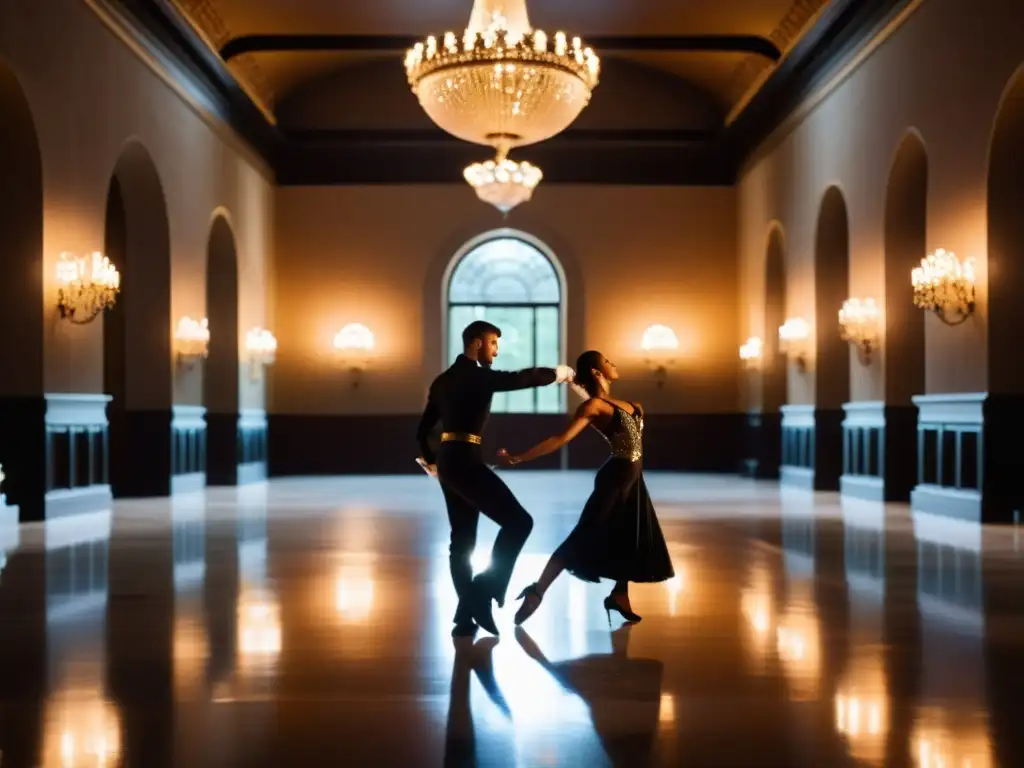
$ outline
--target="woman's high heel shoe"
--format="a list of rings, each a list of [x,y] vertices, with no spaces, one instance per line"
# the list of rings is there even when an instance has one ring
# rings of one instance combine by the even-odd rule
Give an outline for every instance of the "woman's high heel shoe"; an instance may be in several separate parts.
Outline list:
[[[535,612],[542,602],[543,596],[539,593],[536,582],[526,587],[519,595],[517,599],[524,601],[517,611],[514,618],[514,622],[517,626],[522,624]],[[531,602],[530,597],[536,598]]]
[[[635,623],[642,620],[641,616],[629,610],[622,607],[615,599],[614,595],[610,595],[604,599],[604,606],[610,626],[611,622],[610,615],[611,611],[615,611],[621,615],[624,620],[631,623]]]

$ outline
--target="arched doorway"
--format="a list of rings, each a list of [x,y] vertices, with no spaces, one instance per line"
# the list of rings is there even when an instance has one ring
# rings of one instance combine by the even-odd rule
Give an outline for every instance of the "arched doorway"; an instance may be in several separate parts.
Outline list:
[[[924,143],[917,132],[909,131],[898,146],[889,175],[886,193],[884,226],[885,274],[884,414],[882,419],[884,465],[879,467],[883,484],[883,494],[886,500],[907,501],[916,479],[917,412],[911,397],[925,393],[925,313],[914,306],[910,275],[927,253],[928,160]]]
[[[984,522],[1010,522],[1015,510],[1021,510],[1024,500],[1018,479],[1024,471],[1024,452],[1020,447],[1020,436],[1024,421],[1024,359],[1020,341],[1021,295],[1024,288],[1024,127],[1024,70],[1022,66],[1008,84],[995,120],[989,151],[988,188],[988,395],[984,408],[983,440],[981,446],[983,460],[982,495],[982,513]]]
[[[3,183],[0,187],[0,267],[4,276],[0,283],[0,305],[5,309],[5,321],[0,331],[0,445],[0,460],[6,477],[2,487],[9,503],[19,506],[21,521],[42,520],[45,514],[46,470],[44,375],[43,288],[43,189],[41,152],[29,103],[14,73],[0,61],[0,166],[3,170]]]
[[[235,237],[228,220],[220,213],[214,218],[208,241],[206,279],[206,304],[210,330],[209,355],[205,366],[203,383],[207,425],[206,471],[208,485],[236,485],[238,480],[239,357],[238,273]]]
[[[837,329],[838,312],[849,293],[849,228],[846,202],[839,188],[831,185],[826,191],[820,206],[815,236],[815,341],[816,355],[814,375],[815,407],[814,460],[814,488],[821,490],[838,490],[843,461],[842,406],[850,400],[850,347],[840,337]]]
[[[779,347],[778,329],[785,321],[786,287],[785,238],[781,225],[776,222],[771,226],[766,244],[764,274],[764,322],[761,367],[757,380],[760,385],[759,407],[748,414],[748,427],[753,443],[746,469],[749,475],[761,478],[779,478],[781,457],[782,421],[781,407],[788,400],[788,364]]]
[[[169,227],[163,188],[154,162],[143,144],[133,140],[125,146],[115,166],[108,190],[105,233],[105,251],[123,275],[119,300],[104,318],[104,389],[112,398],[109,410],[110,432],[110,482],[114,497],[167,496],[171,491],[172,460],[171,433],[173,393],[170,315],[171,311],[171,272]]]

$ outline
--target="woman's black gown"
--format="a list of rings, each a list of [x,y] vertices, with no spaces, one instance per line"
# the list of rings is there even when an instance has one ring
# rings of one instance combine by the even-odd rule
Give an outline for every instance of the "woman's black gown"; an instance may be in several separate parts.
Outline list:
[[[633,403],[633,415],[612,403],[614,416],[606,429],[597,429],[610,445],[611,455],[596,474],[594,489],[583,510],[576,526],[554,554],[566,564],[566,570],[584,581],[597,582],[602,578],[614,580],[651,583],[664,581],[675,575],[671,559],[643,478],[642,469],[642,448],[643,416],[641,410]]]

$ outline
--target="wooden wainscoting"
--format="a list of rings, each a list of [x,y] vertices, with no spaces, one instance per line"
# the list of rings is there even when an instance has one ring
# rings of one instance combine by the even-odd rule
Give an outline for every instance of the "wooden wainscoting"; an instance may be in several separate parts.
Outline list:
[[[237,431],[237,485],[244,485],[262,481],[268,477],[268,419],[265,411],[261,409],[243,409],[239,415]]]
[[[206,486],[206,431],[205,408],[201,406],[185,405],[176,405],[172,407],[171,431],[171,494],[175,494],[203,490]]]
[[[844,496],[875,501],[908,501],[915,480],[916,464],[915,436],[916,430],[916,415],[914,407],[888,406],[882,401],[849,402],[843,406],[845,417],[842,423],[843,445],[843,473],[840,479],[840,489]]]
[[[46,394],[45,436],[46,446],[46,486],[45,503],[47,519],[82,513],[109,509],[113,500],[109,478],[109,433],[106,409],[111,397],[103,394]]]

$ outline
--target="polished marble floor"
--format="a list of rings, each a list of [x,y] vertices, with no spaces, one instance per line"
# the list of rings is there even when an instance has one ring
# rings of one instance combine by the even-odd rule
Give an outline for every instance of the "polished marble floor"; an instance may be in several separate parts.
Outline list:
[[[448,633],[455,600],[447,572],[447,528],[440,494],[430,477],[291,480],[167,501],[118,503],[111,512],[35,526],[0,526],[0,767],[17,766],[587,766],[813,766],[873,765],[957,768],[1024,765],[1024,533],[911,516],[905,506],[841,505],[836,496],[783,493],[775,486],[732,479],[652,473],[648,479],[677,568],[675,580],[633,589],[634,608],[646,618],[631,629],[607,620],[600,603],[608,588],[562,578],[522,632],[512,627],[512,603],[498,617],[502,637],[453,642]],[[537,523],[513,579],[510,597],[538,575],[547,555],[573,523],[591,482],[590,473],[508,473],[507,478]],[[495,528],[484,521],[475,565],[484,567]]]

